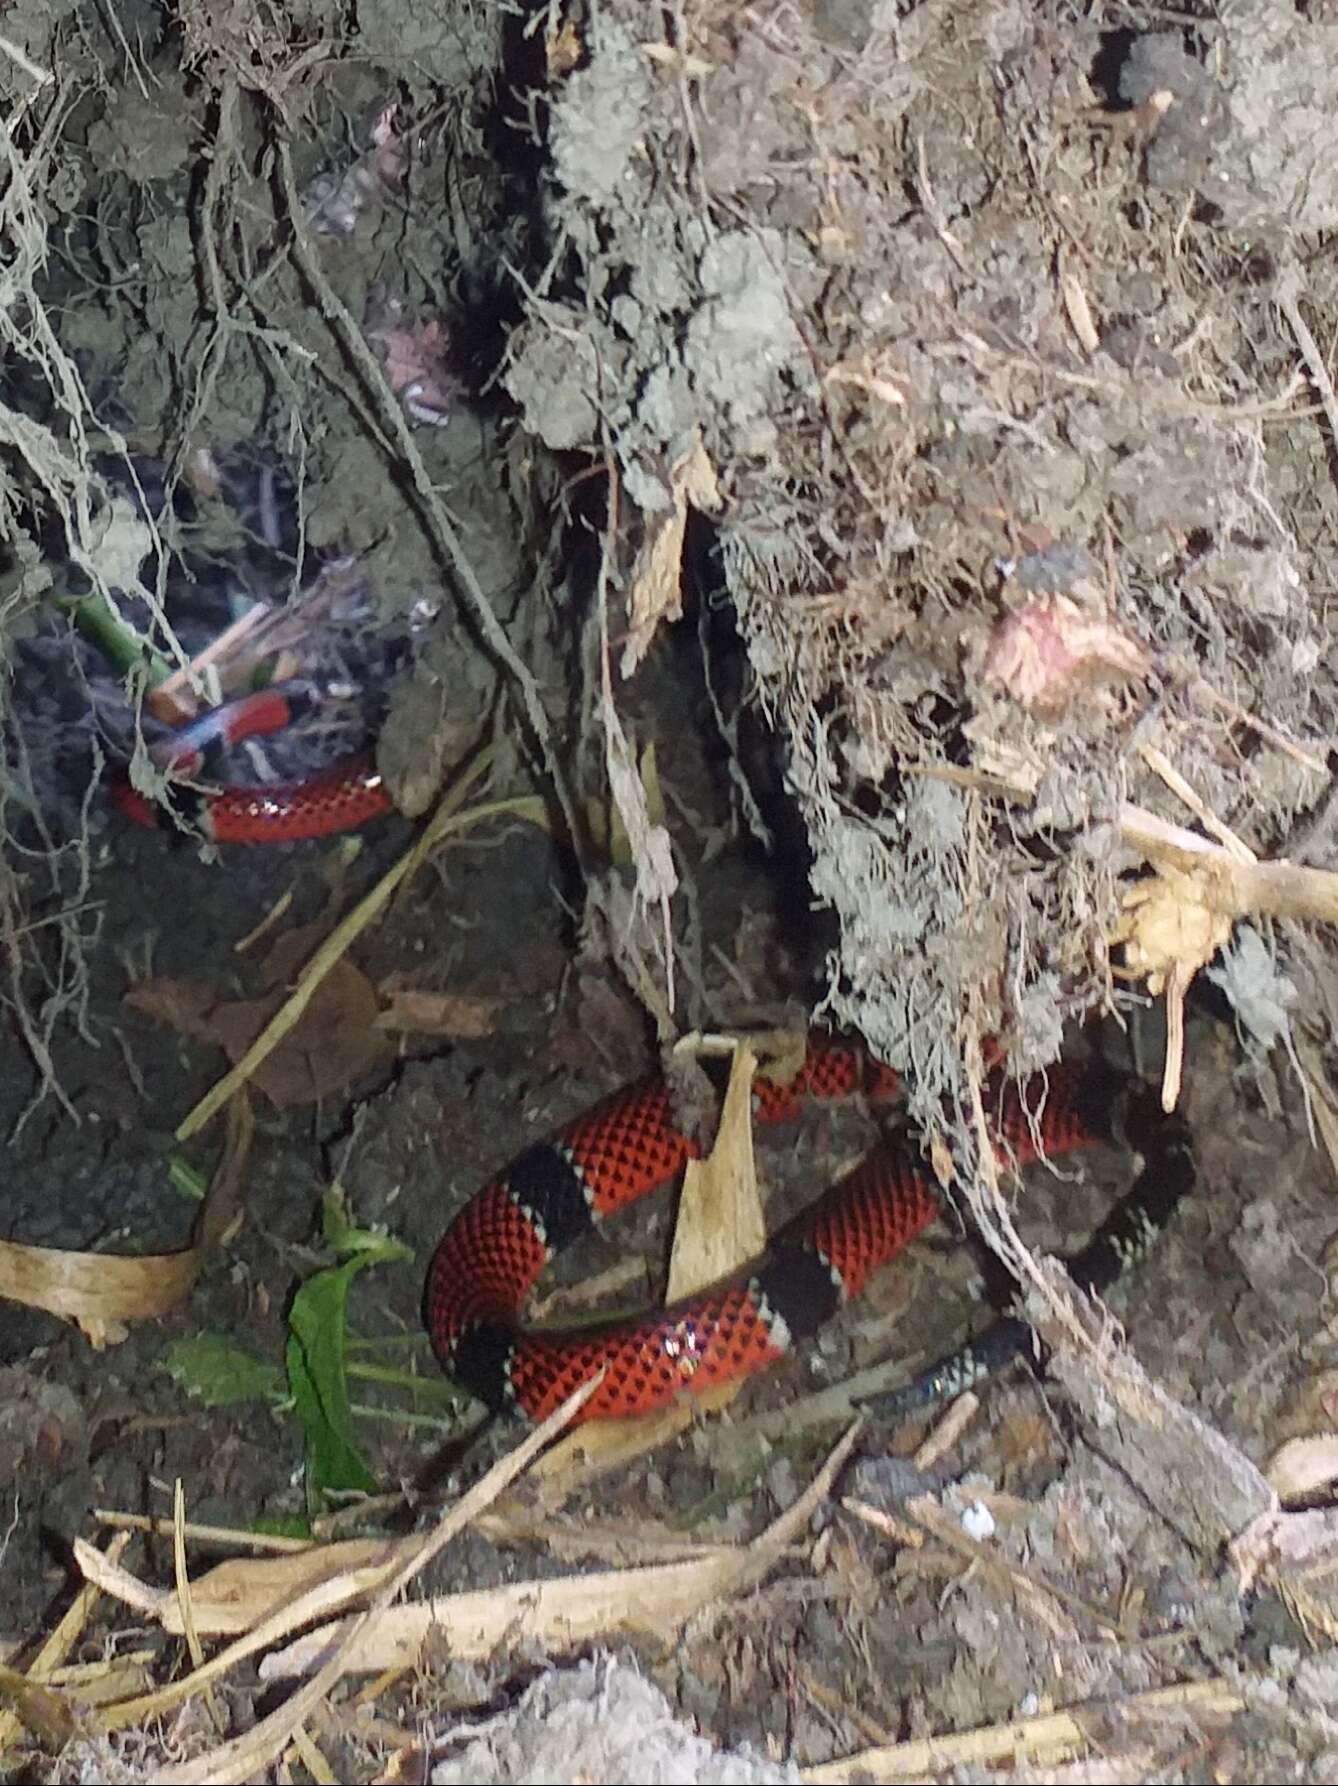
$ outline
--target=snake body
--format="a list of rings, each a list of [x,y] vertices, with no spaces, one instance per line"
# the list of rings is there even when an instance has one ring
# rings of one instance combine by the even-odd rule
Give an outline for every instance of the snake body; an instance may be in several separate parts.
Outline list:
[[[524,1330],[518,1318],[532,1286],[557,1253],[676,1174],[701,1150],[679,1124],[666,1082],[652,1078],[615,1093],[524,1152],[469,1200],[436,1247],[426,1280],[423,1312],[442,1369],[495,1410],[541,1420],[601,1367],[606,1376],[579,1418],[637,1414],[753,1373],[791,1352],[936,1218],[941,1205],[924,1163],[907,1153],[878,1148],[775,1236],[765,1257],[740,1278],[679,1304],[633,1319],[555,1336]],[[1113,1139],[1121,1112],[1138,1111],[1130,1136],[1144,1156],[1138,1181],[1069,1266],[1079,1287],[1098,1293],[1147,1250],[1195,1178],[1184,1124],[1118,1093],[1108,1074],[1060,1070],[1039,1087],[1002,1090],[991,1115],[999,1154],[1015,1165]],[[187,792],[197,827],[218,842],[261,843],[316,838],[356,827],[393,809],[370,755],[346,758],[301,781],[255,786],[228,784]],[[278,731],[312,708],[320,695],[307,684],[293,681],[230,702],[175,733],[153,753],[160,768],[182,777],[208,775],[222,750],[250,736]],[[898,1077],[855,1048],[815,1039],[799,1075],[788,1085],[757,1081],[753,1116],[763,1125],[794,1117],[803,1102],[862,1094],[877,1102],[898,1096]],[[1002,1316],[980,1336],[873,1406],[890,1419],[959,1392],[1032,1348],[1032,1330],[1016,1316]],[[121,777],[113,786],[116,803],[136,823],[157,824],[164,813]]]
[[[212,842],[262,844],[315,839],[354,829],[394,809],[370,752],[344,757],[315,774],[296,780],[264,784],[225,783],[209,787],[177,786],[172,810],[147,799],[122,772],[112,781],[112,797],[123,814],[140,825],[150,825],[186,821]],[[294,680],[249,694],[207,711],[201,718],[177,730],[149,753],[158,768],[177,777],[210,778],[222,752],[247,738],[280,732],[317,707],[321,693],[307,681]]]
[[[578,1418],[637,1414],[751,1374],[791,1352],[935,1219],[941,1204],[928,1168],[908,1153],[880,1147],[775,1236],[765,1257],[735,1281],[642,1317],[555,1336],[526,1330],[518,1322],[524,1298],[552,1258],[610,1215],[653,1190],[699,1154],[697,1143],[676,1122],[668,1086],[653,1078],[614,1094],[523,1153],[470,1199],[440,1241],[428,1271],[424,1303],[426,1325],[442,1369],[495,1410],[541,1420],[602,1366],[605,1378]],[[993,1130],[1000,1155],[1016,1165],[1112,1139],[1116,1106],[1109,1074],[1060,1071],[1049,1076],[1044,1088],[1002,1089],[993,1100]],[[1099,1290],[1150,1243],[1192,1181],[1192,1167],[1178,1125],[1153,1125],[1159,1138],[1135,1187],[1075,1262],[1075,1276]],[[815,1039],[800,1075],[787,1087],[758,1082],[754,1118],[765,1124],[794,1116],[802,1101],[863,1093],[877,1100],[897,1094],[896,1076],[849,1047]],[[955,1392],[1019,1355],[1031,1341],[1026,1323],[1005,1316],[979,1340],[920,1376],[879,1409],[894,1415]]]

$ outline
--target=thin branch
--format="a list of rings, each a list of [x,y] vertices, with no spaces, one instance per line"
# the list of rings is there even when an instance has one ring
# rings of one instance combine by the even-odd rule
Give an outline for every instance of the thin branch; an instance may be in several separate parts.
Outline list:
[[[580,812],[569,788],[537,682],[520,657],[486,597],[456,531],[450,523],[398,401],[390,389],[382,369],[354,319],[325,274],[307,228],[295,183],[288,143],[280,136],[277,143],[278,168],[293,234],[295,262],[319,299],[323,315],[360,375],[384,425],[408,469],[421,502],[423,520],[440,557],[452,567],[460,591],[486,643],[518,689],[529,724],[542,751],[573,849],[584,871],[582,841],[585,834]]]

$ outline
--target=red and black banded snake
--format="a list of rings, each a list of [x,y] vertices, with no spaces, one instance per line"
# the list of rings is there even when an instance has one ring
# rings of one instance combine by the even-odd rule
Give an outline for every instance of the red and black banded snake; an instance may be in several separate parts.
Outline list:
[[[442,1369],[495,1410],[541,1420],[603,1365],[606,1378],[579,1418],[642,1413],[764,1368],[811,1334],[936,1219],[941,1201],[928,1168],[911,1154],[879,1148],[775,1235],[763,1260],[728,1284],[643,1317],[556,1336],[524,1330],[517,1320],[529,1291],[554,1256],[605,1219],[676,1175],[701,1149],[677,1123],[667,1083],[652,1078],[613,1094],[524,1152],[464,1204],[436,1249],[427,1274],[423,1315]],[[993,1098],[992,1121],[1000,1155],[1016,1166],[1118,1138],[1137,1147],[1144,1158],[1140,1176],[1068,1269],[1083,1289],[1103,1290],[1146,1249],[1194,1181],[1185,1127],[1099,1069],[1060,1068],[1037,1087],[1003,1086]],[[315,838],[355,827],[392,809],[369,756],[346,759],[305,780],[266,786],[229,785],[195,795],[196,820],[215,841],[255,843]],[[317,697],[308,684],[278,685],[211,711],[154,750],[159,766],[194,777],[223,746],[289,725]],[[854,1047],[815,1038],[799,1076],[786,1086],[759,1079],[754,1088],[754,1118],[763,1125],[794,1117],[803,1101],[861,1095],[880,1102],[899,1095],[898,1077]],[[1026,1323],[1004,1315],[981,1336],[875,1406],[888,1417],[956,1392],[1025,1352],[1032,1339]],[[156,809],[123,778],[114,793],[121,810],[140,823],[156,823]]]
[[[261,844],[310,840],[356,828],[394,809],[370,752],[341,759],[307,778],[267,784],[230,784],[198,789],[178,784],[173,798],[196,829],[210,840],[223,843]],[[313,709],[321,696],[309,681],[297,680],[280,683],[213,708],[154,747],[149,754],[159,769],[191,780],[208,775],[213,762],[222,751],[248,738],[282,731]],[[124,815],[141,825],[171,824],[171,813],[142,794],[122,771],[112,782],[112,799]]]
[[[520,1328],[517,1312],[549,1261],[598,1222],[655,1189],[701,1151],[676,1122],[666,1082],[654,1078],[614,1094],[523,1153],[468,1201],[439,1243],[428,1271],[424,1300],[425,1323],[443,1370],[495,1410],[541,1420],[603,1365],[606,1377],[578,1419],[642,1413],[766,1367],[812,1333],[936,1218],[941,1204],[928,1168],[905,1152],[878,1147],[775,1236],[761,1262],[719,1288],[638,1318],[553,1336]],[[1107,1068],[1060,1069],[1047,1076],[1043,1089],[1003,1085],[993,1098],[992,1124],[999,1154],[1015,1165],[1115,1139],[1112,1126],[1126,1103]],[[1138,1182],[1069,1267],[1082,1287],[1100,1291],[1145,1249],[1194,1180],[1182,1125],[1144,1107],[1139,1144],[1145,1160]],[[754,1119],[767,1124],[793,1117],[805,1098],[896,1096],[897,1076],[849,1046],[814,1038],[800,1075],[787,1086],[759,1080],[754,1087]],[[888,1416],[958,1391],[1023,1352],[1031,1331],[1020,1320],[1003,1316],[977,1341],[925,1372],[881,1407]]]

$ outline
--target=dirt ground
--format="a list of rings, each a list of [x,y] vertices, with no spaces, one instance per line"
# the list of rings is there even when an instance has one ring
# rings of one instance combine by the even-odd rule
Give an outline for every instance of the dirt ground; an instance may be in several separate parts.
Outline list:
[[[1333,1257],[1334,776],[1338,679],[1330,650],[1338,318],[1338,28],[1324,7],[944,4],[502,6],[414,0],[215,7],[24,0],[0,15],[5,267],[0,423],[4,1029],[0,1471],[6,1778],[1331,1780],[1338,1763]],[[895,1066],[959,1207],[1026,1285],[1050,1364],[984,1388],[975,1411],[853,1431],[848,1379],[932,1360],[977,1321],[983,1257],[948,1218],[804,1348],[665,1442],[546,1503],[535,1478],[443,1543],[407,1597],[491,1597],[500,1632],[446,1623],[393,1664],[288,1677],[277,1630],[195,1692],[172,1687],[234,1640],[202,1578],[236,1543],[200,1528],[399,1543],[440,1531],[523,1435],[447,1398],[420,1323],[424,1265],[452,1214],[517,1151],[656,1062],[684,1032],[803,1024],[816,1012]],[[1179,1102],[1193,1134],[1197,1180],[1155,1248],[1094,1313],[1037,1262],[1080,1246],[1131,1182],[1119,1148],[992,1185],[975,1117],[986,1054],[1031,1074],[1099,1030],[1106,1049]],[[348,839],[223,846],[130,824],[110,797],[119,769],[162,789],[138,742],[272,676],[320,686],[317,712],[209,763],[222,779],[286,785],[365,745],[399,808]],[[856,1109],[818,1112],[758,1144],[772,1226],[860,1155],[875,1123]],[[556,1269],[565,1319],[593,1276],[620,1309],[659,1298],[672,1220],[666,1196]],[[313,1010],[212,1122],[189,1114],[380,887]],[[312,1433],[303,1293],[339,1281],[333,1344],[355,1408]],[[114,1513],[158,1518],[121,1556],[131,1576],[71,1613]],[[202,1632],[182,1640],[170,1519],[180,1483]],[[478,813],[389,892],[445,792]],[[163,1313],[111,1316],[112,1259],[137,1259]],[[548,1617],[538,1588],[587,1576],[599,1615]],[[63,1615],[75,1621],[63,1680],[34,1660]],[[674,1569],[734,1571],[685,1609]],[[376,1599],[367,1584],[298,1618],[303,1628]],[[93,1664],[127,1668],[94,1704]]]

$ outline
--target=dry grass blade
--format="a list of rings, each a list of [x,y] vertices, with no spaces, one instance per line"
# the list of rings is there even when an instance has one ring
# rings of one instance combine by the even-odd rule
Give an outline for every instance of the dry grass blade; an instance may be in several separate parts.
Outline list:
[[[365,928],[381,913],[398,887],[414,873],[444,838],[490,817],[513,813],[530,805],[527,800],[490,802],[464,811],[458,810],[466,793],[490,768],[493,754],[490,749],[479,756],[450,791],[416,841],[327,938],[308,963],[289,998],[234,1067],[217,1082],[180,1124],[175,1135],[182,1141],[205,1126],[237,1088],[246,1083],[258,1067],[299,1021],[319,986]]]
[[[707,1605],[759,1582],[781,1553],[803,1533],[816,1507],[826,1498],[862,1427],[858,1421],[849,1429],[804,1493],[752,1543],[679,1563],[509,1584],[399,1608],[373,1630],[357,1629],[349,1622],[301,1638],[266,1661],[265,1678],[291,1678],[321,1665],[332,1644],[339,1644],[346,1668],[368,1673],[415,1666],[427,1641],[442,1642],[457,1659],[482,1659],[523,1638],[554,1654],[632,1629],[666,1636]]]
[[[183,1529],[187,1540],[226,1545],[231,1548],[276,1554],[293,1554],[309,1552],[316,1547],[315,1540],[260,1533],[187,1520]],[[159,1516],[126,1513],[122,1511],[94,1508],[93,1519],[110,1529],[127,1534],[137,1532],[171,1537],[174,1523]]]
[[[250,1731],[204,1756],[159,1774],[174,1786],[225,1786],[257,1776],[277,1758],[330,1686],[346,1669],[345,1650],[375,1628],[393,1601],[453,1537],[480,1515],[569,1421],[595,1391],[601,1378],[596,1377],[576,1392],[465,1494],[408,1556],[395,1555],[358,1584],[360,1592],[376,1595],[372,1605],[349,1625],[345,1637],[311,1681]],[[159,1716],[216,1681],[243,1660],[321,1615],[321,1588],[284,1608],[198,1669],[154,1693],[106,1708],[89,1721],[92,1730],[103,1735]],[[76,1558],[89,1578],[108,1576],[102,1555],[76,1540]],[[129,1577],[133,1590],[141,1587]]]
[[[843,1782],[922,1780],[955,1769],[1009,1761],[1019,1763],[1042,1754],[1053,1757],[1056,1752],[1079,1753],[1090,1740],[1084,1719],[1117,1714],[1126,1719],[1160,1716],[1173,1709],[1227,1716],[1244,1709],[1244,1701],[1221,1677],[1133,1695],[1118,1701],[1086,1703],[1064,1711],[990,1725],[957,1734],[917,1740],[860,1752],[843,1760],[804,1769],[800,1776],[807,1786],[840,1786]]]

